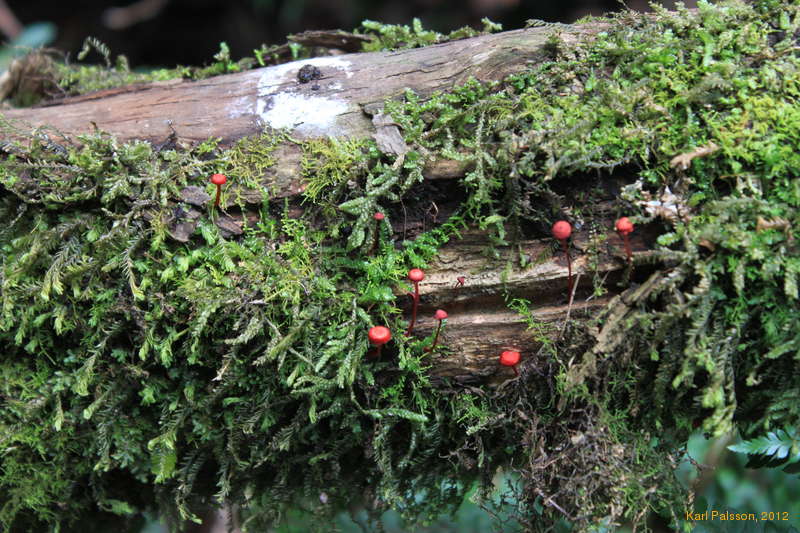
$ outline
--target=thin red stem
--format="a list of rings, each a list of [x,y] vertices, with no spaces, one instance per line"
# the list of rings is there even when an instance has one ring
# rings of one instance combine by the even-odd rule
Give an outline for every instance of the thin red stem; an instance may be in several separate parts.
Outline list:
[[[381,352],[383,344],[373,344],[373,349],[371,350],[367,353],[367,357],[370,359],[375,359],[380,357]]]
[[[517,365],[513,365],[512,368],[514,372],[517,377],[519,376],[519,371],[518,373]]]
[[[415,289],[415,294],[408,293],[413,301],[412,312],[412,316],[406,336],[410,336],[413,330],[416,320],[417,309],[419,301],[419,293],[418,286],[419,282],[413,282]]]
[[[442,325],[442,320],[439,320],[439,324],[438,325],[433,343],[430,347],[425,349],[424,351],[427,352],[431,352],[436,347],[439,335]]]
[[[217,189],[215,203],[215,207],[219,207],[220,201],[221,190],[221,186],[219,185],[217,185]]]

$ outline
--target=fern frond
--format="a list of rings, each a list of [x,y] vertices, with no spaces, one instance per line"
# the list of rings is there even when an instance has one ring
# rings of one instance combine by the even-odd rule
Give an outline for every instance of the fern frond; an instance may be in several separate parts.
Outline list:
[[[731,451],[749,455],[748,467],[775,467],[800,463],[800,433],[795,426],[769,432],[765,435],[728,446]]]

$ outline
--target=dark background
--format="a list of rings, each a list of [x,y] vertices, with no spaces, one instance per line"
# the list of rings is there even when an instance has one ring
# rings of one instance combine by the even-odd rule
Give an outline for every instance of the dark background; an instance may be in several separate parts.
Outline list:
[[[410,24],[414,16],[420,18],[425,28],[445,33],[466,25],[481,27],[481,18],[487,17],[509,29],[522,28],[528,18],[568,23],[588,14],[598,15],[625,8],[618,0],[302,0],[170,0],[108,1],[0,0],[0,12],[4,2],[21,27],[44,21],[52,23],[56,29],[55,38],[49,44],[58,49],[76,54],[86,36],[95,36],[109,46],[113,55],[125,54],[133,66],[155,66],[172,67],[178,64],[196,66],[209,63],[223,41],[228,42],[234,60],[249,55],[262,44],[283,44],[286,35],[314,29],[355,29],[364,18],[387,23]],[[647,0],[632,0],[626,4],[631,9],[648,10]],[[674,0],[661,0],[663,5],[672,7]],[[2,40],[13,37],[3,30]]]

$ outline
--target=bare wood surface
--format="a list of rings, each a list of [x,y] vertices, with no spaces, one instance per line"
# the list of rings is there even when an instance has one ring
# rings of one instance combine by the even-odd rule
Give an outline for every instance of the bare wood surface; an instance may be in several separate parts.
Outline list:
[[[173,126],[181,141],[201,141],[214,136],[229,141],[260,132],[266,127],[289,128],[295,138],[324,137],[367,137],[375,133],[371,119],[365,112],[402,93],[408,88],[424,96],[436,91],[444,91],[473,77],[481,81],[500,80],[541,60],[548,37],[556,30],[565,41],[598,31],[596,26],[585,25],[555,29],[542,27],[492,34],[415,49],[390,52],[357,53],[310,59],[197,81],[178,80],[106,90],[54,102],[42,107],[2,111],[6,118],[22,120],[33,126],[49,125],[69,134],[92,131],[93,124],[122,140],[141,139],[160,141],[170,134]],[[300,83],[297,76],[300,68],[309,63],[320,69],[322,78],[313,82]]]
[[[610,229],[595,261],[590,261],[589,251],[593,246],[587,231],[574,231],[572,239],[572,270],[578,281],[573,302],[569,306],[566,288],[568,275],[566,262],[558,247],[549,239],[523,241],[520,246],[535,262],[521,269],[514,260],[514,252],[511,248],[501,249],[500,259],[487,259],[484,252],[488,241],[481,232],[465,233],[464,239],[445,245],[429,268],[420,287],[419,322],[413,334],[419,337],[432,336],[437,324],[433,316],[436,309],[443,308],[450,314],[440,340],[443,348],[435,350],[430,359],[432,376],[438,380],[446,378],[459,383],[486,383],[497,385],[515,377],[513,370],[499,365],[499,355],[503,350],[512,349],[522,353],[521,369],[537,372],[546,364],[546,358],[536,355],[545,340],[556,341],[561,335],[565,320],[578,321],[589,319],[609,303],[612,297],[623,290],[617,283],[626,267],[622,239]],[[532,317],[537,323],[536,332],[530,329],[524,317],[507,307],[504,292],[512,298],[525,298],[531,302]],[[631,246],[636,259],[648,255],[648,236],[643,232],[631,235]],[[606,279],[606,293],[595,297],[593,279],[596,275]],[[458,275],[467,279],[463,287],[455,288]],[[407,315],[411,305],[404,305]]]

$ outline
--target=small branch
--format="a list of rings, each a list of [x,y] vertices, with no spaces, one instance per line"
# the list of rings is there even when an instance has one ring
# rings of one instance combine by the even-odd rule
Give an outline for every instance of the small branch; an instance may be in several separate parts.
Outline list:
[[[22,33],[23,29],[22,25],[4,0],[0,0],[0,31],[7,37],[12,40],[18,37]]]
[[[545,504],[556,509],[564,515],[570,522],[575,519],[561,507],[554,501],[553,501],[551,497],[545,495],[541,489],[536,488],[536,494],[543,498]]]
[[[139,0],[139,1],[124,7],[114,7],[106,9],[102,14],[102,20],[104,25],[109,28],[115,30],[122,30],[142,22],[156,17],[166,6],[170,0]]]

